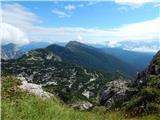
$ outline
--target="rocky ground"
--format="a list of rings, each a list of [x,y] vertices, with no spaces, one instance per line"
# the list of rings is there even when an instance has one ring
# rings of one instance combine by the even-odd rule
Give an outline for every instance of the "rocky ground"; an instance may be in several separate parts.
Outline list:
[[[160,50],[154,57],[150,63],[150,65],[143,71],[139,73],[138,74],[136,79],[130,82],[125,81],[121,80],[118,80],[107,83],[103,88],[100,93],[100,104],[105,106],[110,109],[110,108],[115,109],[119,108],[119,109],[123,110],[132,115],[145,114],[156,113],[160,113]]]
[[[47,97],[47,98],[51,97],[55,95],[68,104],[74,108],[82,110],[88,110],[99,104],[106,107],[107,109],[122,110],[128,112],[132,115],[156,113],[160,111],[160,51],[156,54],[148,67],[143,71],[138,74],[136,79],[132,81],[127,81],[122,78],[120,79],[113,79],[111,75],[105,76],[103,73],[87,69],[81,66],[74,64],[69,64],[62,61],[60,57],[44,49],[36,49],[38,50],[33,50],[25,54],[21,58],[14,60],[2,60],[2,75],[7,75],[9,74],[14,75],[18,78],[21,79],[23,84],[19,87],[25,90],[35,94],[42,97]]]

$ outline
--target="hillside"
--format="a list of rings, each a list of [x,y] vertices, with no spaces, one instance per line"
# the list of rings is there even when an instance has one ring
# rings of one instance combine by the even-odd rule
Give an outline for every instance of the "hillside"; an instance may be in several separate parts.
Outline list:
[[[102,89],[100,93],[100,104],[107,107],[107,108],[114,109],[119,109],[126,112],[128,114],[132,116],[142,115],[153,114],[157,113],[158,115],[160,112],[160,50],[154,57],[147,68],[141,72],[138,73],[137,78],[130,83],[126,81],[118,80],[120,81],[112,81],[106,84]]]
[[[137,69],[133,66],[124,62],[121,60],[109,54],[107,54],[101,50],[100,49],[89,46],[75,41],[71,41],[64,47],[63,47],[56,45],[51,45],[46,48],[47,50],[51,51],[62,58],[62,60],[67,62],[72,63],[79,64],[88,67],[92,69],[95,69],[103,71],[114,72],[118,71],[130,76],[134,76],[136,73]]]
[[[97,107],[93,109],[90,111],[85,111],[83,112],[75,110],[64,104],[58,99],[57,98],[45,99],[45,100],[39,97],[32,94],[25,92],[17,86],[21,85],[21,82],[14,77],[12,76],[8,76],[6,77],[2,77],[2,81],[1,96],[2,94],[1,101],[1,119],[4,120],[45,120],[78,120],[76,119],[83,120],[154,120],[158,120],[159,116],[157,115],[153,115],[140,117],[130,118],[125,118],[123,113],[106,111],[107,110],[102,107]]]
[[[15,59],[21,57],[23,53],[18,46],[12,43],[6,45],[2,45],[1,48],[1,58],[4,59]]]
[[[106,48],[100,48],[108,54],[110,54],[120,59],[125,62],[130,64],[134,66],[140,71],[146,68],[153,57],[154,53],[148,53],[136,52],[132,51],[124,50],[120,48],[110,48],[104,47]]]
[[[131,82],[126,81],[122,78],[120,79],[115,77],[110,74],[104,74],[97,71],[90,70],[81,66],[74,64],[70,64],[66,63],[58,56],[54,54],[46,49],[36,49],[24,54],[21,58],[12,60],[2,60],[2,118],[4,119],[13,120],[18,118],[21,119],[43,119],[68,120],[72,119],[75,120],[78,118],[81,120],[91,120],[89,119],[101,120],[158,120],[160,107],[159,108],[160,100],[159,78],[160,70],[160,51],[155,55],[150,64],[145,70],[139,73],[136,79]],[[53,94],[53,96],[45,99],[23,91],[19,86],[23,83],[24,80],[30,83],[38,84],[42,86],[43,90],[49,92]],[[17,78],[8,76],[15,75]],[[74,109],[79,109],[79,111]],[[96,99],[99,98],[99,101]],[[80,111],[83,110],[84,112]],[[42,95],[44,97],[43,93]]]
[[[126,106],[126,110],[132,114],[135,115],[140,114],[144,113],[142,114],[160,113],[160,51],[158,51],[156,55],[153,58],[148,67],[137,75],[137,79],[134,80],[130,86],[130,90],[129,93],[134,95],[131,98],[131,100],[127,101]],[[133,112],[129,111],[132,110],[131,109],[135,111]]]
[[[98,100],[96,100],[99,90],[103,85],[105,83],[112,80],[117,78],[121,76],[113,76],[112,74],[108,73],[104,73],[88,69],[81,66],[75,64],[71,64],[63,62],[60,57],[45,49],[37,49],[29,52],[25,54],[20,58],[15,60],[2,60],[2,75],[14,75],[14,76],[22,78],[29,82],[37,84],[41,84],[47,91],[57,94],[63,101],[67,103],[71,103],[71,104],[79,100],[84,101],[95,102]]]
[[[41,48],[48,50],[52,52],[58,56],[63,60],[63,62],[78,64],[88,68],[105,72],[116,73],[124,74],[124,76],[132,77],[136,75],[136,73],[138,70],[135,66],[127,63],[127,61],[119,59],[116,57],[114,57],[114,56],[104,52],[103,50],[86,45],[79,42],[74,41],[70,41],[65,47],[64,44],[64,43],[59,43],[51,45],[50,46],[51,43],[44,42],[34,43],[35,42],[19,47],[16,45],[11,43],[7,45],[2,46],[2,59],[15,59],[21,57],[24,53],[28,51],[43,47]],[[59,46],[62,45],[63,44],[63,46]],[[59,44],[61,45],[56,45]]]

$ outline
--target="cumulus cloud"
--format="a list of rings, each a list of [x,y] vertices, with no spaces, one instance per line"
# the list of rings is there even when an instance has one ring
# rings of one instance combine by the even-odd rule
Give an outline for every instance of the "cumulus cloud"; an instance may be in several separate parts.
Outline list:
[[[92,28],[72,27],[63,27],[59,28],[49,27],[36,26],[35,23],[40,22],[42,22],[38,16],[22,6],[23,5],[15,4],[4,4],[1,11],[3,19],[3,24],[8,27],[9,26],[5,31],[9,31],[8,29],[11,29],[10,32],[6,32],[4,33],[9,35],[8,36],[6,35],[2,37],[1,35],[0,39],[4,38],[3,39],[3,43],[6,43],[10,41],[13,41],[18,44],[25,44],[25,41],[37,41],[57,42],[60,41],[67,42],[71,40],[78,40],[85,43],[94,43],[105,44],[105,41],[110,41],[109,43],[111,47],[117,46],[119,41],[128,41],[126,40],[134,41],[159,40],[160,34],[159,30],[160,26],[160,17],[153,19],[145,21],[134,23],[123,25],[116,28],[108,29],[96,29]],[[63,12],[57,10],[53,10],[54,13],[62,17],[69,17],[68,15]],[[14,35],[18,35],[17,37]],[[9,27],[12,26],[11,28]]]
[[[158,39],[159,37],[160,31],[159,33],[160,23],[160,17],[157,18],[152,20],[150,20],[141,22],[125,25],[121,27],[112,29],[112,31],[115,36],[119,36],[121,39],[126,40],[141,40],[150,39],[150,40],[154,39]]]
[[[77,8],[73,5],[68,5],[63,8],[66,10],[75,10]]]
[[[0,11],[1,14],[3,19],[3,22],[9,23],[17,27],[21,27],[20,28],[25,26],[25,27],[29,26],[29,27],[33,24],[31,23],[41,22],[41,21],[35,14],[31,12],[26,8],[19,4],[15,3],[11,4],[2,4],[2,9]]]
[[[77,36],[77,40],[82,41],[83,37],[79,35]]]
[[[2,31],[2,33],[0,35],[0,39],[3,45],[4,44],[13,43],[17,44],[18,43],[20,45],[28,44],[29,43],[29,39],[28,41],[27,37],[23,31],[16,27],[12,25],[5,23],[0,23],[0,28]]]
[[[57,15],[59,16],[57,17],[63,18],[67,17],[71,17],[72,16],[68,14],[63,11],[61,11],[57,9],[53,9],[52,12],[53,13]]]

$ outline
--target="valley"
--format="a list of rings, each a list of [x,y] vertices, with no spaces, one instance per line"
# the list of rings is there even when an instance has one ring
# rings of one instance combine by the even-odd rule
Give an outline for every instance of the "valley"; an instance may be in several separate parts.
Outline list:
[[[0,3],[0,47],[0,66],[1,81],[0,85],[1,91],[0,99],[1,106],[0,113],[0,119],[5,120],[160,120],[160,32],[159,28],[160,22],[159,10],[160,10],[160,0],[1,0]]]
[[[96,67],[93,68],[88,66],[95,66],[92,64],[98,64],[98,54],[105,57],[100,61],[109,64],[109,60],[112,59],[112,64],[114,64],[119,67],[121,62],[116,62],[114,63],[114,60],[120,60],[114,57],[101,52],[96,53],[97,49],[93,47],[82,44],[74,41],[75,42],[70,42],[64,47],[56,45],[50,45],[45,48],[37,48],[25,53],[20,57],[16,59],[1,60],[2,64],[2,78],[7,79],[19,79],[24,85],[30,85],[26,90],[31,92],[31,94],[44,94],[41,96],[48,96],[46,92],[48,92],[55,99],[59,99],[63,102],[60,104],[67,104],[72,108],[77,109],[81,111],[94,111],[94,109],[102,109],[98,106],[104,106],[108,109],[112,110],[114,115],[115,109],[120,109],[129,116],[134,116],[139,115],[144,113],[146,114],[157,113],[159,108],[158,102],[159,100],[159,88],[158,81],[160,80],[159,76],[160,72],[159,71],[160,67],[159,62],[160,55],[159,52],[156,54],[151,62],[149,67],[146,68],[145,72],[140,72],[137,77],[130,80],[128,76],[131,75],[124,74],[113,69],[109,71],[110,66],[106,66],[108,70],[99,69]],[[92,60],[97,60],[96,62],[90,62],[88,58],[92,58]],[[135,109],[134,113],[128,111],[131,109]],[[155,82],[152,80],[156,80],[156,88],[151,88],[155,86]],[[128,117],[122,115],[122,120]],[[41,89],[43,89],[45,92],[40,93]],[[153,105],[147,102],[148,101],[152,101]],[[124,70],[120,66],[119,71]],[[41,88],[35,87],[40,84]],[[128,67],[126,63],[121,63]],[[16,78],[8,77],[10,76],[15,76]],[[119,113],[120,112],[116,113],[116,118]],[[86,64],[87,60],[90,64]],[[20,87],[25,90],[25,87]],[[31,89],[33,89],[32,93],[30,89]],[[108,115],[108,112],[104,113]]]

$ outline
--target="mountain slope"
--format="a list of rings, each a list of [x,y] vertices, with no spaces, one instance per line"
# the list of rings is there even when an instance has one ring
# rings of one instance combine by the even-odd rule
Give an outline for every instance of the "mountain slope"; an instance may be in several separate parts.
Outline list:
[[[131,114],[135,115],[140,114],[147,114],[156,113],[160,113],[160,51],[158,51],[158,52],[154,57],[150,63],[150,64],[145,70],[141,72],[137,75],[137,79],[133,81],[132,85],[130,87],[130,93],[133,94],[131,98],[126,104],[126,110]],[[134,111],[129,111],[132,109]]]
[[[11,59],[20,58],[18,57],[22,56],[23,53],[22,52],[15,44],[11,43],[10,44],[4,45],[2,45],[1,50],[1,58],[4,59]]]
[[[154,54],[152,53],[148,53],[136,52],[132,51],[124,50],[120,48],[108,48],[106,47],[101,49],[106,52],[108,54],[110,54],[122,60],[122,61],[126,61],[125,62],[130,64],[134,66],[139,70],[142,70],[146,68],[146,67],[149,63],[149,60],[150,62]]]
[[[75,41],[70,41],[65,47],[61,47],[56,45],[51,45],[46,48],[47,49],[50,51],[51,51],[61,57],[63,61],[67,61],[66,62],[78,64],[89,67],[90,68],[104,71],[113,72],[119,71],[123,73],[127,74],[131,76],[135,75],[135,74],[137,70],[134,66],[130,65],[115,57],[111,55],[107,54],[101,50],[93,47],[89,46],[86,45]]]
[[[124,113],[120,112],[115,112],[107,111],[102,107],[96,107],[94,108],[90,111],[83,111],[83,112],[75,110],[62,103],[59,99],[55,98],[56,97],[49,99],[43,99],[39,97],[29,93],[19,88],[19,85],[21,85],[21,81],[12,76],[8,76],[6,77],[2,77],[1,84],[1,119],[4,120],[55,120],[104,120],[158,120],[159,116],[160,115],[153,115],[140,117],[132,118],[125,118],[125,117]]]
[[[137,75],[137,78],[130,83],[126,81],[121,80],[117,81],[113,81],[108,83],[103,87],[101,93],[100,91],[100,96],[99,101],[100,99],[100,104],[113,109],[114,108],[115,109],[119,108],[119,109],[123,110],[130,115],[134,116],[138,115],[153,114],[157,113],[158,115],[160,112],[160,50],[154,57],[150,63],[150,65],[144,70]]]
[[[21,50],[21,51],[25,52],[35,49],[40,48],[44,48],[51,44],[52,43],[46,42],[31,42],[31,43],[24,45],[20,48]]]
[[[40,84],[49,92],[57,94],[63,101],[67,102],[81,100],[96,102],[96,98],[99,90],[103,84],[116,78],[117,76],[115,77],[114,78],[112,74],[105,74],[92,70],[87,69],[81,66],[74,64],[64,63],[59,56],[58,56],[52,52],[47,50],[48,49],[37,49],[29,52],[25,54],[20,58],[15,60],[2,60],[2,75],[10,74],[22,78],[26,79],[29,82],[33,83]]]
[[[53,43],[47,42],[31,42],[31,43],[24,45],[20,48],[22,50],[20,51],[27,52],[34,49],[40,48],[44,48],[52,44],[53,44]],[[65,46],[65,43],[63,42],[54,42],[55,45],[56,44],[61,46]]]

